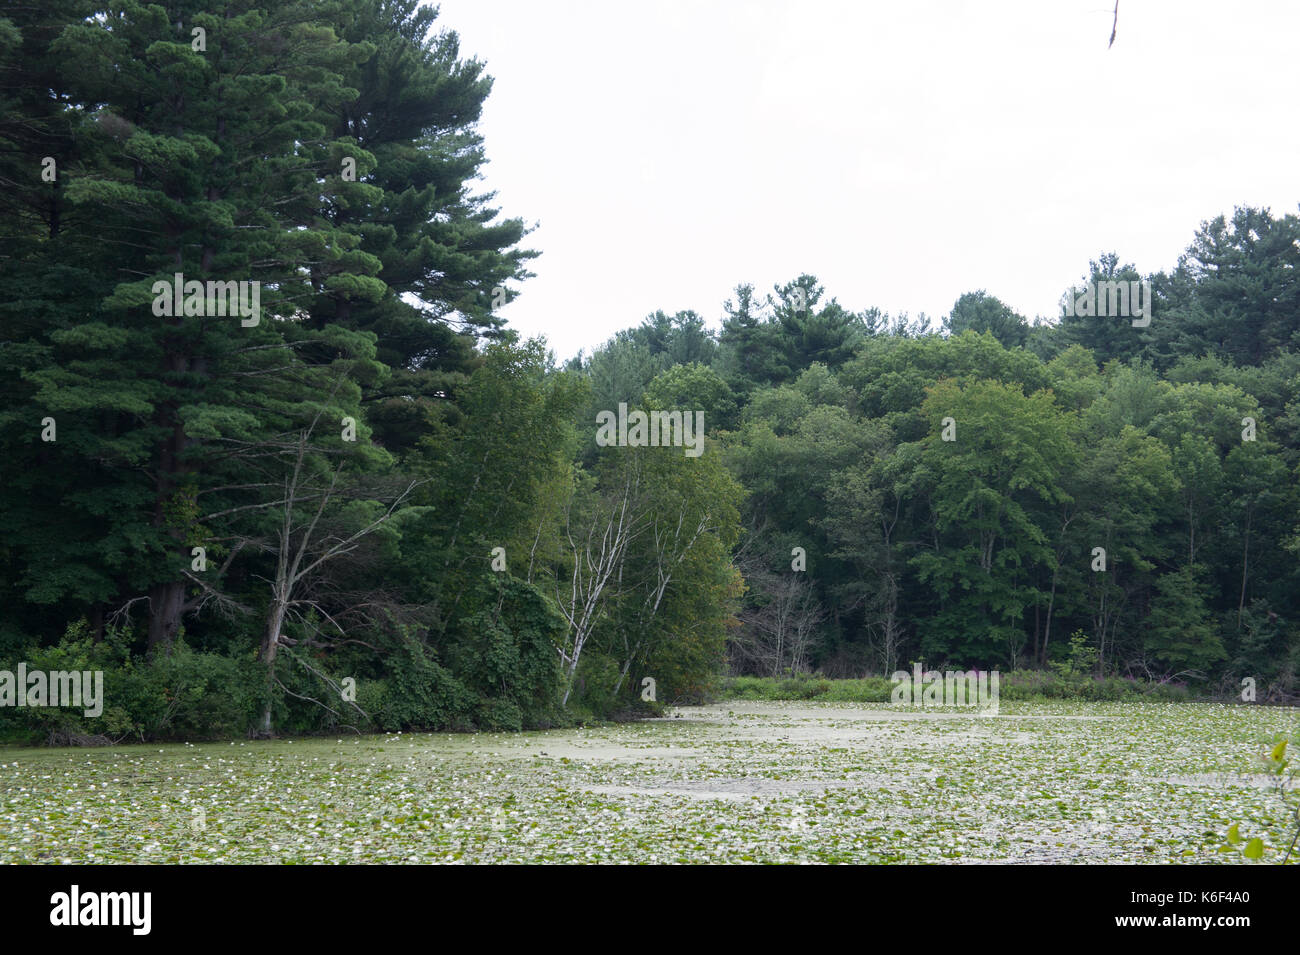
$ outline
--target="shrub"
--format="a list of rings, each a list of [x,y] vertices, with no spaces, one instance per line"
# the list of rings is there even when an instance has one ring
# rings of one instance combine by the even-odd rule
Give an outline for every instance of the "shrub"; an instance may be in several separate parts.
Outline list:
[[[478,729],[488,731],[518,731],[522,729],[523,717],[521,710],[512,700],[498,698],[481,701],[477,708],[475,721]]]
[[[244,734],[254,724],[261,697],[249,688],[260,687],[255,662],[190,649],[181,636],[175,641],[170,654],[150,658],[132,655],[130,632],[110,630],[102,641],[91,640],[85,621],[78,621],[52,646],[27,648],[24,652],[0,662],[0,668],[15,672],[19,662],[25,663],[28,671],[98,671],[103,673],[102,712],[97,716],[85,716],[85,707],[6,707],[0,710],[0,734],[10,741],[27,743],[108,742],[173,738],[213,738]]]

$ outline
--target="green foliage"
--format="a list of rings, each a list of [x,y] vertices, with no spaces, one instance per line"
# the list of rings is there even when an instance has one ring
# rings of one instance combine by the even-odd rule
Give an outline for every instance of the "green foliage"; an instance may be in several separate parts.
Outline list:
[[[595,649],[583,654],[573,678],[573,694],[569,703],[577,719],[609,718],[619,707],[619,680],[620,670],[618,661],[613,657]]]
[[[800,674],[785,678],[738,676],[730,678],[721,686],[720,698],[724,700],[804,700],[815,699],[833,702],[885,703],[890,702],[893,685],[887,678],[876,677],[848,680],[831,680],[810,674]]]
[[[466,599],[482,602],[482,609],[466,616],[446,642],[445,659],[461,684],[480,701],[475,722],[483,728],[516,729],[553,725],[559,720],[560,661],[555,650],[566,628],[564,619],[546,596],[530,585],[505,574],[483,579],[477,593]]]
[[[389,506],[430,506],[402,492],[445,476],[422,449],[496,437],[498,470],[524,481],[492,487],[461,516],[489,534],[497,528],[481,516],[520,500],[499,518],[506,525],[531,519],[538,487],[564,462],[565,441],[548,440],[543,422],[566,419],[573,398],[562,378],[547,384],[541,344],[513,347],[492,310],[495,290],[526,277],[523,221],[505,219],[469,187],[486,157],[474,126],[491,85],[480,61],[460,59],[456,34],[432,29],[438,12],[411,0],[251,0],[214,16],[127,0],[92,19],[85,4],[59,1],[4,19],[0,33],[9,93],[0,131],[4,171],[23,187],[1,195],[2,318],[0,448],[13,501],[0,508],[2,598],[15,609],[0,644],[13,650],[84,615],[101,638],[107,617],[127,607],[148,615],[131,651],[157,654],[152,671],[200,664],[176,648],[183,625],[194,644],[243,662],[257,643],[265,677],[251,682],[286,730],[348,724],[329,701],[332,667],[360,666],[384,684],[384,719],[438,725],[468,721],[471,704],[431,698],[382,663],[389,612],[414,627],[437,618],[427,593],[386,583],[417,521],[386,519]],[[260,315],[154,314],[155,281],[258,282]],[[275,664],[281,640],[311,644],[295,663]],[[48,416],[58,421],[58,441],[34,441],[31,428]],[[58,161],[55,184],[34,177],[46,155]],[[229,713],[208,713],[214,732],[234,732]],[[190,27],[207,29],[208,51],[191,49]],[[135,707],[143,733],[168,728]],[[195,672],[193,681],[217,684],[227,675]],[[195,567],[194,547],[205,547],[207,567]],[[359,655],[354,636],[381,650]],[[478,338],[504,341],[479,353]]]
[[[81,671],[102,673],[103,688],[102,713],[94,717],[85,715],[86,707],[0,707],[0,735],[14,741],[31,743],[118,742],[166,739],[205,739],[245,735],[251,729],[262,703],[254,661],[192,650],[180,639],[170,655],[149,658],[131,654],[131,633],[110,630],[103,641],[93,641],[84,620],[73,624],[61,640],[47,647],[30,647],[23,653],[0,660],[0,668],[14,673],[22,661],[29,672]]]
[[[718,373],[705,365],[693,363],[688,365],[675,365],[656,376],[647,386],[644,395],[648,407],[657,409],[703,411],[707,431],[728,430],[735,426],[737,414],[737,403],[731,389]]]
[[[1185,700],[1189,698],[1186,687],[1118,678],[1096,679],[1082,671],[1065,677],[1041,670],[1019,670],[1001,674],[999,693],[1003,701],[1029,701],[1051,699],[1068,699],[1106,701],[1146,699],[1159,700]],[[886,677],[867,677],[856,679],[831,679],[807,673],[780,678],[744,676],[729,677],[720,687],[718,698],[722,700],[820,700],[825,701],[882,704],[890,703],[895,684]]]
[[[1087,636],[1081,630],[1077,630],[1071,635],[1068,647],[1063,649],[1058,646],[1057,658],[1049,662],[1050,669],[1061,682],[1074,681],[1092,673],[1096,665],[1099,655],[1097,648],[1089,645]]]
[[[486,154],[477,126],[492,80],[419,0],[246,0],[217,15],[129,0],[95,11],[80,0],[8,8],[0,19],[0,261],[0,605],[0,656],[99,666],[114,675],[105,714],[93,725],[63,711],[0,715],[23,738],[243,735],[260,707],[260,732],[542,727],[585,716],[648,712],[640,681],[655,679],[659,705],[709,699],[725,674],[790,674],[785,694],[877,693],[800,682],[807,672],[856,677],[913,657],[1024,673],[1024,691],[1109,698],[1178,679],[1256,677],[1273,700],[1294,692],[1300,659],[1300,494],[1300,218],[1247,207],[1202,224],[1173,272],[1146,276],[1110,252],[1089,263],[1086,281],[1150,281],[1157,300],[1152,324],[1079,314],[1033,325],[984,290],[960,296],[937,334],[927,319],[845,308],[807,272],[762,294],[740,284],[714,331],[701,313],[657,311],[561,371],[541,340],[521,341],[496,311],[529,275],[528,227],[473,190]],[[704,412],[704,451],[596,446],[594,415],[620,406]],[[230,315],[154,314],[155,284],[179,273],[193,281],[258,282],[261,312],[255,325]],[[190,48],[194,24],[208,29],[209,51]],[[37,175],[46,156],[57,160],[54,183]],[[339,693],[343,679],[357,680],[356,706]]]
[[[1157,581],[1157,594],[1150,612],[1146,642],[1157,660],[1172,669],[1204,671],[1211,665],[1220,661],[1225,655],[1221,642],[1211,626],[1194,576],[1188,567],[1174,573],[1164,575]]]
[[[1228,829],[1220,851],[1227,853],[1238,853],[1248,861],[1259,862],[1268,854],[1281,852],[1279,863],[1284,865],[1300,863],[1300,854],[1296,851],[1300,842],[1300,792],[1295,787],[1297,772],[1293,759],[1287,752],[1293,751],[1293,744],[1300,743],[1300,734],[1290,738],[1279,734],[1261,756],[1262,769],[1269,777],[1274,797],[1283,814],[1288,832],[1284,832],[1282,845],[1266,845],[1263,838],[1257,836],[1247,839],[1240,834],[1240,823],[1233,823]]]
[[[373,709],[367,709],[377,727],[389,732],[401,729],[468,729],[471,725],[469,714],[476,701],[458,680],[436,660],[436,653],[412,633],[402,627],[391,640],[384,657],[387,675],[380,690],[369,690],[374,698],[366,700]],[[361,698],[359,681],[358,703]]]
[[[1028,339],[1029,326],[1025,319],[996,298],[982,291],[963,294],[957,301],[944,324],[951,333],[956,334],[969,330],[975,332],[992,334],[1005,348],[1013,348],[1025,345]]]

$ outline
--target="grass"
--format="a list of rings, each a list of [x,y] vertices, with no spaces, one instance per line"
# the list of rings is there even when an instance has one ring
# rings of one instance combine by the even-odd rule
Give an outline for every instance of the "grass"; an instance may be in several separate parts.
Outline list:
[[[798,700],[819,699],[836,702],[888,703],[894,683],[883,677],[871,677],[860,679],[829,679],[805,675],[782,678],[742,676],[728,679],[723,686],[721,696],[723,700]]]
[[[1159,700],[1188,700],[1194,697],[1184,685],[1143,682],[1115,677],[1096,679],[1087,675],[1059,676],[1042,670],[1019,670],[1000,674],[1000,697],[1009,700],[1033,700],[1068,699],[1108,701],[1152,699]],[[832,702],[889,703],[895,683],[886,677],[869,677],[858,679],[830,679],[810,674],[800,674],[781,678],[744,676],[725,679],[719,697],[724,700],[804,700],[817,699]]]

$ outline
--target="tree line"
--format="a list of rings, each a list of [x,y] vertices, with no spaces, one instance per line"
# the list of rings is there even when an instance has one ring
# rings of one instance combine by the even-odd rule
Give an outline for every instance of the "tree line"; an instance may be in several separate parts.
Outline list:
[[[118,739],[352,729],[535,727],[709,697],[723,672],[886,672],[906,661],[1042,668],[1065,648],[1091,652],[1097,672],[1204,681],[1250,675],[1284,692],[1293,680],[1296,426],[1296,218],[1248,208],[1204,225],[1175,272],[1146,277],[1104,255],[1089,280],[1151,280],[1156,319],[1144,328],[1087,315],[1030,323],[983,291],[962,297],[938,330],[925,320],[842,308],[807,274],[763,297],[741,285],[715,332],[698,313],[657,314],[561,368],[540,341],[522,341],[496,314],[529,277],[528,226],[473,189],[486,155],[475,126],[492,81],[417,0],[236,0],[230,3],[51,0],[0,15],[0,553],[0,665],[105,671],[107,704],[97,721],[43,708],[0,709],[0,722],[16,737]],[[598,442],[596,423],[622,405],[705,415],[704,451]]]
[[[983,290],[962,295],[942,322],[842,307],[807,273],[762,297],[749,285],[738,286],[715,335],[696,312],[657,313],[576,364],[590,376],[598,407],[630,394],[706,410],[720,453],[745,491],[744,534],[734,557],[748,586],[729,651],[732,672],[767,675],[817,670],[836,677],[889,672],[912,664],[1011,669],[1085,663],[1096,675],[1188,684],[1201,690],[1239,690],[1244,679],[1264,698],[1292,695],[1300,648],[1297,597],[1296,467],[1300,459],[1300,269],[1300,218],[1241,207],[1202,224],[1173,272],[1143,275],[1110,252],[1093,261],[1057,317],[1028,320]],[[1107,291],[1107,283],[1148,284],[1146,320],[1076,306],[1078,288]]]

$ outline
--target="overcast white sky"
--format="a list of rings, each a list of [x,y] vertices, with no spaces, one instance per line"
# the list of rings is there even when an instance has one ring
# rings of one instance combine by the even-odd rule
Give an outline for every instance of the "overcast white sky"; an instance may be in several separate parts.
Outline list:
[[[832,2],[828,0],[658,0],[583,2],[548,0],[442,0],[439,24],[460,33],[462,56],[483,59],[496,82],[480,124],[490,161],[481,186],[497,191],[502,212],[539,225],[525,244],[542,252],[519,298],[501,312],[524,335],[544,335],[562,360],[654,312],[693,308],[716,326],[735,284],[751,281],[762,293],[807,271],[845,306],[944,316],[960,293],[984,288],[1027,316],[1056,315],[1061,292],[1084,277],[1089,260],[1110,249],[1145,272],[1172,268],[1200,222],[1245,203],[1293,213],[1300,202],[1300,123],[1297,118],[1300,5],[1292,1],[1120,0],[1117,39],[1108,51],[1114,0]]]

